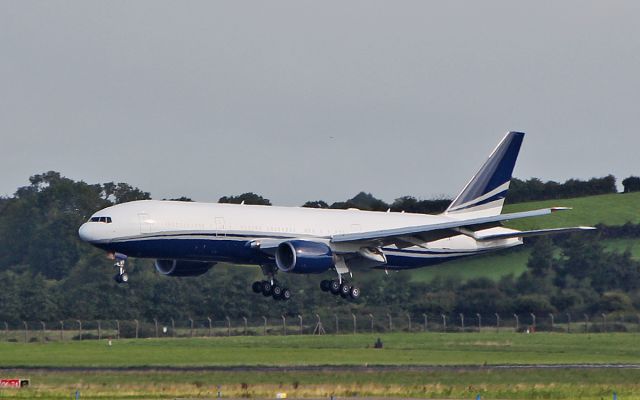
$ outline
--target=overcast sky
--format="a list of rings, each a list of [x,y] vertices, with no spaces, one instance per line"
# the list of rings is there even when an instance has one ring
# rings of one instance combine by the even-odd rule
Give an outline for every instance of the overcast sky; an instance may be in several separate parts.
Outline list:
[[[150,192],[155,199],[187,196],[199,201],[216,201],[221,196],[254,191],[281,205],[298,205],[307,200],[344,201],[363,189],[388,202],[405,194],[425,198],[456,195],[508,129],[527,132],[515,173],[516,177],[561,180],[614,174],[620,180],[640,171],[640,1],[609,1],[462,2],[450,1],[294,1],[273,2],[217,1],[196,2],[0,1],[0,195],[11,195],[34,174],[55,169],[70,178],[91,183],[126,182]]]

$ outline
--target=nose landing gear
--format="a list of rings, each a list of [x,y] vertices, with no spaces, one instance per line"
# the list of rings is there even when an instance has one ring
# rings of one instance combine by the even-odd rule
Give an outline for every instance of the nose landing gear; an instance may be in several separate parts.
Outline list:
[[[119,284],[128,282],[129,278],[127,273],[125,264],[126,260],[126,256],[119,254],[115,255],[116,261],[114,265],[119,271],[114,275],[113,279]]]

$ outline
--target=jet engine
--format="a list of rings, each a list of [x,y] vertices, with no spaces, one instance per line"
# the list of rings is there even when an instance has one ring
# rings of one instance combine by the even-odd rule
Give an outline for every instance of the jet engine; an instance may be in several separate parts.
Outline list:
[[[197,276],[204,274],[216,264],[211,262],[206,262],[182,260],[174,260],[160,259],[155,261],[155,267],[158,272],[163,275],[176,277]]]
[[[283,272],[298,273],[304,274],[307,273],[322,273],[335,266],[334,258],[331,248],[326,244],[317,242],[301,240],[293,240],[285,242],[279,244],[275,255],[277,267]]]

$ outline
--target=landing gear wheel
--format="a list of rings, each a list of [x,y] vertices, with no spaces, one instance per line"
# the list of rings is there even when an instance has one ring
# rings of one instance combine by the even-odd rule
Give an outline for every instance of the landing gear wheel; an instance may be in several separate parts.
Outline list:
[[[120,279],[122,283],[127,283],[129,279],[128,274],[125,272],[121,274]]]
[[[340,284],[338,281],[334,280],[333,280],[331,281],[330,282],[330,287],[329,285],[330,291],[334,294],[339,294],[340,292]]]
[[[262,294],[266,297],[270,296],[272,293],[272,289],[273,287],[270,281],[263,281],[262,284]]]
[[[291,293],[289,289],[288,288],[284,288],[283,290],[282,288],[282,292],[280,297],[281,299],[286,301],[290,299],[291,297]]]
[[[252,289],[254,293],[261,293],[262,291],[262,282],[258,281],[255,281],[252,285]]]
[[[354,298],[354,300],[359,298],[361,293],[359,288],[355,286],[353,286],[350,291],[350,295],[353,300]]]
[[[349,295],[351,290],[351,286],[346,282],[343,282],[340,286],[340,288],[339,288],[341,296],[345,297]]]
[[[330,280],[322,280],[320,283],[320,287],[322,291],[326,292],[330,290],[331,282]]]
[[[279,300],[283,297],[281,297],[283,289],[279,286],[278,285],[274,285],[272,289],[272,294],[274,299]]]

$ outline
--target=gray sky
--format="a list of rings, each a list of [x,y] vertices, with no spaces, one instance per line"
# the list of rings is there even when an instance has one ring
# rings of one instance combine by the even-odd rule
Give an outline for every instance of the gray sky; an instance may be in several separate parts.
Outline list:
[[[640,1],[538,1],[534,2],[326,1],[292,1],[276,2],[196,2],[0,1],[0,195],[10,195],[33,174],[55,169],[70,178],[90,182],[123,181],[151,192],[154,198],[186,196],[203,201],[216,201],[220,196],[254,191],[281,205],[298,205],[307,200],[344,201],[363,189],[387,201],[406,194],[424,198],[456,194],[508,129],[528,132],[514,175],[559,180],[614,174],[619,179],[639,173],[640,115]]]

